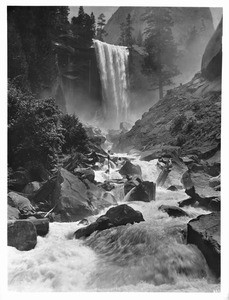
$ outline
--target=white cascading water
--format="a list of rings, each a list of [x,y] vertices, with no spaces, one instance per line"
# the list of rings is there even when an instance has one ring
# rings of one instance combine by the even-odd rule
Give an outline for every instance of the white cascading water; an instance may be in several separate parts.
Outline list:
[[[127,121],[128,117],[128,109],[129,105],[127,89],[128,87],[128,58],[129,52],[127,48],[123,46],[112,45],[102,42],[98,40],[94,40],[94,44],[99,71],[102,88],[103,103],[102,107],[104,120],[104,124],[110,128],[119,128],[119,124],[123,121]]]
[[[182,230],[186,228],[190,219],[210,212],[199,208],[185,207],[185,211],[189,214],[189,217],[171,218],[164,212],[157,209],[163,204],[177,205],[178,201],[186,198],[184,190],[172,192],[162,188],[157,188],[156,200],[148,203],[138,201],[126,203],[131,207],[142,212],[145,221],[137,224],[122,226],[94,233],[84,241],[72,239],[73,233],[82,226],[77,223],[50,223],[50,231],[46,237],[38,237],[38,242],[35,248],[29,251],[19,251],[15,248],[9,246],[8,267],[9,291],[38,292],[42,291],[65,292],[91,291],[130,292],[211,292],[219,290],[220,285],[214,279],[200,251],[193,245],[186,245],[182,240]],[[133,163],[141,166],[144,180],[155,181],[158,175],[155,160],[149,162],[141,161],[137,157],[127,156]],[[117,184],[117,188],[111,191],[121,205],[125,200],[122,186]],[[102,182],[109,178],[105,172],[108,166],[105,165],[102,170],[96,172],[96,180]],[[121,178],[114,165],[111,169],[110,178]],[[108,208],[96,215],[88,218],[90,223],[95,221],[98,217],[106,212]]]

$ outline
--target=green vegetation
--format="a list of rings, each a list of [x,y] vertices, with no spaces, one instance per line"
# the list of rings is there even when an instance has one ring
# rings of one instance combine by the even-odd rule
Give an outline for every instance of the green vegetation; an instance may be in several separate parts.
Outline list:
[[[84,153],[88,151],[88,138],[85,130],[82,125],[82,123],[80,123],[78,119],[75,115],[71,115],[65,114],[66,115],[62,115],[61,120],[65,142],[62,148],[63,152],[66,153],[70,152],[70,151],[74,150],[78,152]]]

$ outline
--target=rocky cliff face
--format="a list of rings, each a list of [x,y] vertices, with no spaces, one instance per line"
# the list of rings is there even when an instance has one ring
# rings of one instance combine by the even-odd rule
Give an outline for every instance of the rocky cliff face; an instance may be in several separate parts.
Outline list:
[[[205,50],[202,60],[202,64],[201,69],[203,76],[204,76],[210,80],[212,80],[220,76],[221,76],[222,66],[222,18],[217,28],[209,42]]]
[[[148,112],[144,113],[141,119],[137,121],[130,131],[120,136],[119,140],[114,145],[115,151],[127,151],[134,148],[140,150],[151,150],[159,147],[160,148],[166,145],[180,147],[183,154],[192,153],[198,154],[207,152],[217,148],[220,144],[221,116],[221,80],[222,56],[222,21],[221,21],[206,48],[202,60],[202,68],[201,72],[197,73],[191,81],[174,89],[168,90],[166,96],[160,101],[151,107]]]
[[[204,50],[208,42],[214,31],[212,16],[209,8],[177,7],[168,8],[164,7],[165,10],[169,9],[171,13],[174,22],[173,31],[174,38],[178,45],[179,49],[183,51],[182,55],[179,59],[178,64],[183,76],[179,78],[180,82],[183,80],[190,80],[195,73],[200,69],[201,61]],[[120,24],[125,21],[128,13],[130,13],[132,20],[133,36],[137,44],[144,39],[143,33],[146,25],[145,21],[143,20],[143,16],[151,10],[157,10],[157,7],[120,7],[112,16],[105,27],[107,34],[105,41],[112,44],[118,44],[120,35]],[[196,32],[194,35],[192,30],[195,28]]]
[[[130,131],[121,136],[119,140],[114,147],[116,151],[121,151],[125,152],[131,149],[146,150],[150,150],[167,145],[176,146],[181,147],[182,154],[193,153],[198,153],[207,151],[215,147],[219,144],[220,138],[221,106],[221,82],[219,78],[211,82],[204,78],[198,73],[191,81],[174,89],[168,91],[165,97],[160,101],[150,108],[148,112],[144,113],[141,119],[137,121]]]

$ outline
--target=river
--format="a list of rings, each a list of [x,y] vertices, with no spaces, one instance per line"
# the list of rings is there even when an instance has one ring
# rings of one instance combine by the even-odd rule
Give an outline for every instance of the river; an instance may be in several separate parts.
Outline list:
[[[157,209],[162,204],[176,205],[178,201],[187,198],[183,190],[171,191],[158,187],[156,195],[156,200],[149,203],[137,201],[126,203],[131,207],[142,212],[145,221],[138,224],[122,226],[99,232],[94,233],[84,241],[72,239],[73,233],[82,226],[77,223],[50,223],[49,233],[44,237],[39,237],[36,247],[29,251],[19,251],[15,248],[8,246],[8,285],[10,291],[37,292],[73,292],[84,291],[88,292],[103,291],[115,292],[119,291],[128,292],[212,292],[219,289],[220,285],[216,282],[209,269],[204,258],[198,249],[193,245],[186,245],[183,241],[183,232],[189,220],[198,216],[209,212],[200,208],[185,207],[185,211],[189,214],[189,217],[172,218],[166,213]],[[132,162],[141,166],[144,180],[155,181],[158,174],[155,161],[145,162],[139,160],[137,156],[131,156]],[[118,186],[113,192],[118,202],[123,204],[127,200],[123,196],[122,188]],[[106,167],[104,169],[96,172],[96,180],[103,181],[109,176],[105,173]],[[115,178],[121,177],[114,167],[111,171],[110,177]],[[89,222],[93,222],[100,215],[104,213],[110,208],[106,208],[99,215],[88,217]]]

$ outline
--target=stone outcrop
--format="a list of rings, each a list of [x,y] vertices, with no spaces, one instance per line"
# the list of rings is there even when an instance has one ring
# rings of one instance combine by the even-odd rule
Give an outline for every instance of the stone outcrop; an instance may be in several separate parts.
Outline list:
[[[203,254],[210,268],[214,273],[218,277],[220,277],[220,244],[221,246],[220,239],[220,213],[210,213],[212,214],[198,216],[196,219],[189,221],[187,228],[187,243],[194,244],[198,247]]]
[[[208,43],[206,48],[202,59],[201,70],[203,76],[210,80],[212,80],[216,78],[221,76],[222,68],[222,18],[216,29],[213,35]]]
[[[174,206],[166,205],[162,205],[159,207],[159,211],[160,210],[167,213],[169,216],[174,217],[181,217],[186,216],[188,217],[189,215],[183,210],[178,207]]]
[[[37,219],[34,217],[30,217],[26,220],[28,220],[33,223],[36,229],[37,235],[42,236],[42,237],[46,235],[49,231],[49,219],[47,218]]]
[[[35,225],[30,221],[28,220],[18,220],[16,221],[8,221],[8,246],[12,246],[22,251],[29,250],[33,249],[36,246],[37,242],[37,234]]]
[[[138,201],[149,202],[153,200],[155,200],[156,194],[156,184],[153,182],[146,181],[142,181],[135,187],[131,190],[127,196],[126,201]]]
[[[111,205],[116,205],[116,201],[113,196],[101,188],[86,179],[81,181],[79,178],[66,170],[61,168],[54,177],[47,181],[35,195],[32,200],[39,206],[41,210],[48,211],[54,207],[54,212],[60,216],[60,220],[65,222],[72,221],[77,221],[84,218],[97,213],[102,209]]]
[[[93,223],[87,226],[88,227],[81,228],[74,233],[74,237],[78,239],[83,237],[87,237],[96,231],[100,231],[111,228],[111,227],[115,227],[128,224],[128,223],[132,224],[137,223],[144,221],[142,214],[138,211],[136,211],[132,208],[125,204],[110,208],[106,213],[105,215],[101,216]]]
[[[136,175],[140,177],[142,176],[142,174],[141,167],[137,165],[132,164],[128,159],[124,164],[119,171],[120,174],[124,176],[129,175],[134,176],[132,175]]]
[[[148,111],[143,114],[141,119],[136,121],[131,130],[125,134],[121,135],[117,142],[113,146],[114,151],[119,152],[125,152],[130,150],[131,148],[142,151],[154,151],[162,147],[169,146],[180,147],[180,151],[179,156],[196,155],[203,159],[208,159],[216,153],[219,149],[221,126],[221,85],[220,78],[210,82],[198,73],[191,81],[187,83],[168,91],[165,97],[153,106]],[[153,158],[162,153],[161,149],[158,154],[150,157]]]

